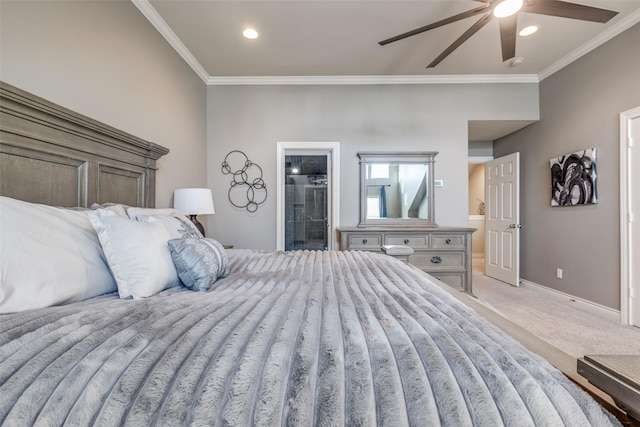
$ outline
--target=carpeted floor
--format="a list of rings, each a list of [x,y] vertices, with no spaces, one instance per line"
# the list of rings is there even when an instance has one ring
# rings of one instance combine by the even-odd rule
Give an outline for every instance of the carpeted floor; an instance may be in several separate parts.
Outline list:
[[[602,316],[566,298],[552,295],[534,286],[526,286],[514,287],[484,275],[484,268],[482,262],[474,260],[473,283],[473,290],[479,301],[497,311],[508,319],[573,357],[579,358],[585,355],[602,354],[631,354],[640,355],[640,328],[623,325],[613,319]]]

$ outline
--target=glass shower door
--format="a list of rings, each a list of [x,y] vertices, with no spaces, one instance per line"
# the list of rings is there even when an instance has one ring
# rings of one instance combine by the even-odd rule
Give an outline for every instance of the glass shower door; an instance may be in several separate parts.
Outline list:
[[[297,250],[301,249],[314,250],[323,250],[328,248],[328,184],[327,180],[328,160],[328,154],[317,155],[305,154],[298,155],[286,154],[285,162],[285,250]]]

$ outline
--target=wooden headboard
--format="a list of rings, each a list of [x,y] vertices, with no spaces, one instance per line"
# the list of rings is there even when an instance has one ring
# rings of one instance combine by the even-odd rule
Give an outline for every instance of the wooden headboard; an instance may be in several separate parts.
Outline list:
[[[111,202],[143,207],[155,207],[155,184],[156,160],[170,151],[166,148],[141,139],[62,107],[0,81],[0,195],[31,202],[57,206],[77,206],[88,207],[95,203]]]

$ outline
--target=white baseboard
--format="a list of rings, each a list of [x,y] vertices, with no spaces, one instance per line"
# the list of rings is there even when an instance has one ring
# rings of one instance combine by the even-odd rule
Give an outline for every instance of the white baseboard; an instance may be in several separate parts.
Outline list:
[[[530,286],[545,292],[550,296],[560,301],[566,301],[568,300],[574,302],[584,309],[592,313],[614,322],[621,322],[621,311],[607,307],[597,303],[580,298],[574,296],[524,279],[520,279],[521,286]]]

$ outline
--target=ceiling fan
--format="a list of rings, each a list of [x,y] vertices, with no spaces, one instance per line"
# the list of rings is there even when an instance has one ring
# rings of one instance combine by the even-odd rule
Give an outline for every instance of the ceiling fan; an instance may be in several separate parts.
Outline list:
[[[539,14],[594,22],[605,23],[614,17],[619,12],[558,0],[474,0],[486,4],[476,8],[450,17],[379,42],[380,45],[385,45],[414,35],[477,15],[483,16],[426,67],[433,68],[484,26],[494,17],[498,17],[499,21],[503,62],[515,57],[517,28],[517,17],[519,12]]]

